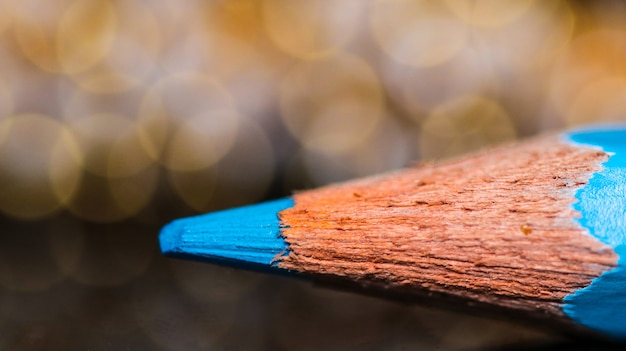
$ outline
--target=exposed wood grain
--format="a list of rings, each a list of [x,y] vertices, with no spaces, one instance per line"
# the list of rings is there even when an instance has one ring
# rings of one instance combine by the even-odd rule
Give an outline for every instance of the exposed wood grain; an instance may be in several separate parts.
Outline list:
[[[575,191],[582,187],[608,157],[606,153],[595,149],[571,146],[552,136],[546,136],[438,164],[425,164],[383,176],[329,186],[294,195],[296,206],[280,213],[290,252],[277,263],[281,268],[329,278],[357,282],[361,285],[386,290],[457,297],[469,303],[477,302],[555,320],[567,320],[561,310],[562,299],[574,291],[588,285],[593,278],[617,265],[617,256],[612,250],[589,235],[572,219],[580,216],[572,207]]]

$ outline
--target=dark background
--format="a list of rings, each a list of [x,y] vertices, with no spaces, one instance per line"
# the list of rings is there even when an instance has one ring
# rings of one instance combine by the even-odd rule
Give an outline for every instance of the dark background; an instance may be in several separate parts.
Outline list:
[[[306,283],[218,267],[166,259],[159,255],[157,240],[159,228],[172,219],[288,195],[293,191],[402,167],[418,160],[449,157],[494,143],[591,122],[625,120],[626,103],[626,8],[618,1],[462,1],[356,0],[110,1],[102,0],[0,1],[0,350],[407,350],[444,350],[523,349],[567,341],[539,326],[521,326],[513,320],[499,321],[316,288]]]

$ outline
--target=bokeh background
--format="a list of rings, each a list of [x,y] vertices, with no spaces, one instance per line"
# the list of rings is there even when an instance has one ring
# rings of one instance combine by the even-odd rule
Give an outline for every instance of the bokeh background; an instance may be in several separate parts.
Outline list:
[[[213,266],[163,259],[158,252],[157,232],[170,219],[289,195],[292,191],[403,167],[417,160],[449,157],[490,144],[585,123],[623,120],[626,116],[626,6],[620,1],[447,0],[438,2],[405,0],[232,0],[224,1],[108,0],[0,1],[0,350],[473,350],[542,347],[564,339],[544,331],[517,324],[412,306],[313,287],[306,283]]]

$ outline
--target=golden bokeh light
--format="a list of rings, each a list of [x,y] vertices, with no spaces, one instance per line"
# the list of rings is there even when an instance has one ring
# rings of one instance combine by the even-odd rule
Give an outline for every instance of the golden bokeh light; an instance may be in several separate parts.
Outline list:
[[[153,158],[160,160],[166,168],[178,171],[186,171],[199,170],[213,165],[231,149],[239,124],[239,116],[229,93],[214,80],[200,73],[187,73],[166,78],[156,84],[146,95],[141,106],[139,121],[142,143]]]
[[[264,22],[267,32],[277,47],[290,55],[299,58],[309,58],[335,50],[347,44],[355,34],[365,4],[358,0],[324,0],[320,1],[294,0],[262,0]]]
[[[303,162],[310,179],[318,186],[349,179],[368,176],[403,167],[409,164],[414,158],[412,142],[409,131],[391,118],[387,118],[377,127],[374,133],[362,140],[362,144],[348,153],[339,155],[329,155],[310,150],[304,150]]]
[[[581,125],[596,122],[626,121],[626,89],[626,82],[624,78],[605,78],[592,82],[580,90],[580,91],[570,103],[570,107],[565,118],[568,126]]]
[[[261,1],[255,0],[231,0],[223,2],[204,2],[200,10],[202,14],[199,30],[191,31],[191,36],[196,38],[184,48],[198,59],[203,68],[222,81],[241,78],[242,72],[260,67],[267,67],[268,63],[266,59],[268,55],[266,48],[268,44],[264,34],[261,16]]]
[[[58,143],[50,148],[50,156],[48,169],[51,186],[60,204],[64,206],[70,201],[78,189],[80,185],[82,177],[82,169],[84,164],[85,156],[80,148],[80,144],[68,127],[66,132],[62,133],[61,138]]]
[[[226,207],[239,206],[260,201],[266,194],[275,174],[276,159],[272,145],[265,131],[254,120],[247,118],[242,118],[242,125],[237,134],[232,150],[217,164],[218,176],[214,195],[220,204]]]
[[[163,44],[169,49],[163,51],[159,58],[159,78],[164,79],[171,75],[183,74],[186,72],[203,72],[208,71],[209,62],[211,58],[219,57],[216,61],[227,67],[233,66],[231,61],[224,61],[223,56],[224,52],[229,53],[233,51],[240,52],[241,45],[229,45],[228,49],[222,48],[217,53],[213,46],[207,45],[214,42],[196,28],[201,27],[192,18],[189,23],[182,20],[180,24],[173,33],[168,33],[171,38],[167,37],[163,39],[168,41]],[[247,60],[248,56],[244,55],[241,57],[228,57],[235,60],[236,63],[238,59]],[[215,70],[218,74],[222,72],[218,66]]]
[[[514,21],[523,15],[535,2],[535,0],[520,0],[512,2],[504,2],[496,0],[445,0],[445,3],[455,15],[472,25],[479,27],[500,27],[508,24]]]
[[[205,2],[201,4],[203,12],[204,23],[207,27],[209,34],[213,32],[219,32],[238,41],[251,42],[255,41],[262,33],[262,26],[260,13],[261,2],[257,0],[231,0],[224,2]]]
[[[159,26],[159,30],[163,43],[171,47],[174,42],[181,39],[179,34],[189,29],[189,25],[195,21],[197,15],[202,13],[201,8],[206,2],[199,3],[194,1],[178,2],[173,2],[166,0],[154,0],[149,3],[149,9],[156,19]],[[147,4],[139,0],[134,0],[129,2],[138,3],[142,5]]]
[[[131,176],[150,166],[154,161],[144,148],[140,136],[140,130],[134,121],[115,114],[105,113],[96,113],[71,120],[70,127],[76,136],[85,155],[85,161],[84,166],[86,170],[102,177],[118,178]]]
[[[422,157],[427,159],[451,157],[477,149],[492,144],[514,139],[516,135],[516,131],[509,114],[494,100],[480,96],[464,96],[445,103],[435,108],[422,125],[420,136],[420,150]]]
[[[13,96],[15,87],[7,83],[6,81],[0,80],[0,121],[8,117],[13,114],[14,108],[14,101],[15,97]],[[2,135],[0,133],[0,143],[2,139]]]
[[[0,328],[0,349],[82,349],[88,344],[97,349],[355,349],[363,345],[375,349],[489,348],[525,338],[525,332],[514,329],[514,336],[476,319],[390,305],[250,273],[162,258],[158,249],[158,230],[171,219],[284,197],[296,191],[402,168],[425,159],[452,157],[493,143],[588,123],[626,121],[626,7],[619,2],[452,0],[343,0],[234,0],[222,1],[114,0],[0,1]]]
[[[347,54],[339,54],[328,57],[304,61],[289,72],[281,86],[280,102],[283,120],[288,129],[305,147],[328,153],[338,153],[345,152],[358,144],[372,132],[380,120],[384,105],[383,91],[377,75],[367,63],[361,59]]]
[[[130,176],[121,178],[109,178],[95,175],[91,173],[84,173],[81,186],[68,205],[70,212],[83,220],[108,223],[120,221],[134,216],[148,204],[156,189],[158,177],[158,168],[152,166]]]
[[[61,84],[53,97],[60,104],[60,115],[69,126],[76,124],[80,124],[82,119],[92,119],[97,120],[96,115],[113,115],[112,119],[117,119],[122,118],[132,123],[131,129],[139,128],[137,114],[141,101],[146,92],[146,89],[134,89],[117,92],[110,92],[104,93],[81,89],[72,81],[67,81],[66,84]],[[93,122],[83,122],[88,124]],[[115,123],[124,123],[122,122],[112,122]]]
[[[0,142],[0,191],[3,195],[0,199],[0,211],[15,217],[25,219],[34,219],[50,215],[59,209],[75,192],[80,182],[80,162],[81,156],[76,142],[69,130],[56,120],[42,115],[27,114],[16,115],[0,121],[0,135],[4,136]]]
[[[11,26],[13,19],[13,11],[10,10],[11,2],[8,0],[0,0],[0,35],[2,35],[5,30]]]
[[[375,0],[370,9],[370,25],[373,38],[383,51],[392,58],[404,64],[421,67],[430,67],[439,65],[451,59],[467,46],[470,32],[468,24],[456,17],[441,4],[437,2],[406,0]]]
[[[187,120],[181,123],[173,134],[169,141],[162,161],[169,169],[181,171],[188,171],[199,170],[211,166],[220,160],[230,149],[234,140],[234,135],[239,117],[237,113],[232,110],[214,111],[206,112],[206,115]]]
[[[478,50],[484,58],[490,62],[501,75],[512,74],[521,74],[549,68],[544,66],[553,60],[555,55],[569,43],[574,33],[575,19],[570,5],[561,1],[553,1],[549,2],[539,2],[529,8],[516,20],[504,26],[495,28],[477,29],[472,32],[473,50]],[[504,46],[507,50],[501,50]]]
[[[58,55],[57,46],[56,33],[59,20],[67,9],[73,2],[73,0],[64,0],[53,3],[41,3],[37,1],[23,1],[20,6],[15,6],[12,13],[14,17],[13,28],[13,34],[21,52],[28,61],[33,64],[39,69],[48,72],[61,72],[62,70]]]
[[[117,15],[113,4],[107,0],[78,0],[73,2],[60,19],[56,36],[56,43],[59,61],[62,71],[69,74],[78,73],[93,66],[103,59],[111,49],[117,28]]]
[[[391,99],[409,112],[411,118],[420,123],[431,110],[445,101],[469,94],[497,95],[502,93],[515,95],[515,99],[532,101],[533,109],[542,102],[536,100],[548,86],[543,83],[550,74],[554,57],[569,44],[574,32],[575,18],[570,6],[566,2],[559,1],[531,6],[520,18],[506,26],[495,29],[472,28],[472,43],[461,50],[452,58],[441,64],[431,67],[406,66],[391,60],[384,61],[382,65],[382,74]],[[510,85],[509,80],[516,80],[518,85]]]
[[[72,76],[77,85],[83,90],[92,92],[105,94],[110,93],[117,93],[122,92],[141,83],[139,80],[132,76],[113,69],[107,65],[98,65],[98,67],[83,73]]]
[[[206,212],[210,210],[213,202],[213,192],[214,194],[217,178],[217,167],[208,167],[203,169],[195,171],[188,171],[184,172],[171,170],[168,173],[168,179],[169,183],[179,197],[191,208],[199,212]]]
[[[574,37],[577,19],[569,2],[562,0],[561,1],[538,2],[530,8],[523,17],[515,26],[508,26],[505,34],[510,34],[517,45],[514,47],[515,53],[512,58],[517,66],[523,65],[524,56],[530,59],[526,66],[531,68],[548,68],[558,54],[568,46]],[[504,45],[507,39],[503,38],[499,41]]]
[[[208,211],[213,209],[216,202],[221,204],[225,207],[231,207],[255,202],[262,198],[265,194],[274,174],[275,159],[272,147],[264,131],[251,119],[241,117],[241,127],[235,137],[232,149],[216,164],[211,168],[190,172],[170,171],[168,178],[172,187],[188,206],[198,211]]]
[[[137,215],[143,209],[147,206],[152,199],[157,189],[158,183],[159,171],[156,166],[151,166],[130,177],[109,179],[109,190],[116,207],[120,209],[124,215],[124,218],[129,218]]]
[[[56,2],[54,5],[42,4],[34,2],[18,8],[16,12],[15,27],[15,35],[20,48],[26,57],[39,68],[45,71],[72,74],[82,71],[92,66],[102,59],[110,49],[115,32],[116,17],[114,9],[111,3],[105,0],[92,1],[84,0]]]
[[[113,35],[109,49],[98,63],[79,73],[71,76],[74,81],[83,89],[97,93],[118,93],[145,83],[157,68],[158,58],[162,49],[162,40],[158,21],[150,7],[135,1],[125,1],[115,3],[115,32],[124,34]]]
[[[555,63],[555,68],[551,77],[550,94],[550,100],[560,117],[564,118],[570,114],[572,102],[576,100],[581,92],[596,81],[608,79],[626,79],[626,37],[626,27],[620,30],[614,29],[610,30],[604,29],[590,31],[579,36],[566,48]]]
[[[501,86],[496,70],[490,60],[486,60],[485,56],[475,50],[463,50],[458,56],[444,64],[432,68],[416,67],[410,67],[389,63],[384,68],[384,74],[389,92],[395,102],[407,110],[411,119],[418,123],[422,121],[432,109],[448,100],[472,93],[492,93],[498,91]]]

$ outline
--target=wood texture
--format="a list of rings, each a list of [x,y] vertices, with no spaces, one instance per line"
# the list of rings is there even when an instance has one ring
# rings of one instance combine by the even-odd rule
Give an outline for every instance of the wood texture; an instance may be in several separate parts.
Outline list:
[[[329,186],[296,194],[296,206],[280,213],[290,253],[279,260],[279,267],[307,274],[354,282],[364,287],[422,295],[452,296],[471,304],[478,303],[515,310],[537,317],[566,321],[560,307],[565,296],[588,285],[593,278],[617,265],[617,256],[612,250],[589,235],[572,219],[581,215],[571,208],[575,193],[608,158],[608,154],[595,149],[571,146],[552,136],[545,136],[438,164],[423,164],[413,168],[373,178]]]

